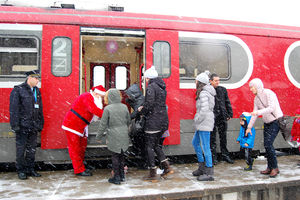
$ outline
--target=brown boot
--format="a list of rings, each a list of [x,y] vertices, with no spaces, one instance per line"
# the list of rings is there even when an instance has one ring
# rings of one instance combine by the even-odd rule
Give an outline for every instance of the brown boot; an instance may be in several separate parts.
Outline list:
[[[162,165],[164,170],[162,174],[161,173],[161,177],[166,178],[167,176],[167,175],[175,173],[173,172],[175,171],[171,168],[168,160],[164,160],[162,163]]]
[[[267,175],[269,175],[271,173],[271,169],[267,168],[266,170],[262,171],[260,171],[260,174]]]
[[[269,176],[271,177],[269,178],[274,178],[280,173],[278,168],[274,168],[276,169],[272,169]]]
[[[156,172],[157,168],[155,166],[154,168],[150,168],[149,175],[144,177],[143,179],[147,181],[156,182],[158,181],[158,177]]]

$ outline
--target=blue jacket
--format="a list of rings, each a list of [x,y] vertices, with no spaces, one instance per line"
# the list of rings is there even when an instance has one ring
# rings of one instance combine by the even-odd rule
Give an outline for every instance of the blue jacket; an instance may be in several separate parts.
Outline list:
[[[241,125],[239,137],[238,136],[237,141],[241,142],[240,143],[240,146],[244,148],[252,148],[254,147],[255,135],[256,133],[254,128],[253,126],[251,130],[252,136],[249,132],[248,136],[245,136],[245,133],[246,129],[242,126]],[[247,125],[249,124],[251,117],[251,115],[249,115],[243,114],[247,121]],[[243,145],[246,143],[249,145],[247,146]]]

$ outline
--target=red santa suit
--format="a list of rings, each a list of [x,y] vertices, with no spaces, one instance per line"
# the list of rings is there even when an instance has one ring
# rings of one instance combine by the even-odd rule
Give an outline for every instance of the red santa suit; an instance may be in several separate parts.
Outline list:
[[[293,122],[291,133],[291,137],[292,136],[294,141],[300,142],[300,117],[296,117]],[[296,115],[300,115],[300,109],[299,107],[296,111]],[[299,148],[300,150],[300,147]]]
[[[85,130],[86,128],[92,120],[95,115],[101,118],[103,111],[102,102],[102,98],[98,99],[94,97],[92,91],[100,94],[105,95],[105,89],[101,86],[97,86],[92,88],[92,90],[90,93],[87,92],[80,95],[74,102],[71,107],[70,111],[68,111],[65,117],[62,125],[62,129],[64,129],[66,133],[67,137],[69,154],[72,161],[73,166],[75,175],[81,173],[85,171],[85,167],[83,162],[86,148],[87,144],[87,133]]]

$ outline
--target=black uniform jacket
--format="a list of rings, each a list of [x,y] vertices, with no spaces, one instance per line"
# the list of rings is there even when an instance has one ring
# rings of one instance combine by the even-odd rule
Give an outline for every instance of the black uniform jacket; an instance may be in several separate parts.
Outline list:
[[[34,86],[33,92],[29,86],[26,81],[19,85],[15,86],[10,95],[10,123],[12,130],[17,131],[21,130],[38,131],[42,131],[44,123],[43,110],[41,94],[38,88]],[[36,89],[36,101],[34,95]]]
[[[164,131],[168,129],[169,122],[168,120],[168,116],[166,106],[166,96],[167,94],[165,82],[160,78],[158,77],[159,78],[150,79],[148,83],[148,86],[146,90],[145,103],[143,104],[143,108],[141,112],[146,118],[146,122],[144,130],[147,131]]]
[[[227,120],[227,118],[231,118],[233,117],[233,113],[231,105],[226,88],[221,86],[215,87],[217,95],[215,97],[215,105],[214,110],[215,118],[217,118],[219,120]]]

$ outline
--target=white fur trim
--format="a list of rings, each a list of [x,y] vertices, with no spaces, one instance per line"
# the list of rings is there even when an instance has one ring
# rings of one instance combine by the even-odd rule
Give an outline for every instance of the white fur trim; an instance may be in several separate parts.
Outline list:
[[[94,92],[102,95],[105,95],[106,92],[98,90],[99,89],[94,89]]]
[[[77,131],[70,128],[66,127],[62,125],[62,129],[66,130],[73,133],[82,137],[85,135]]]

